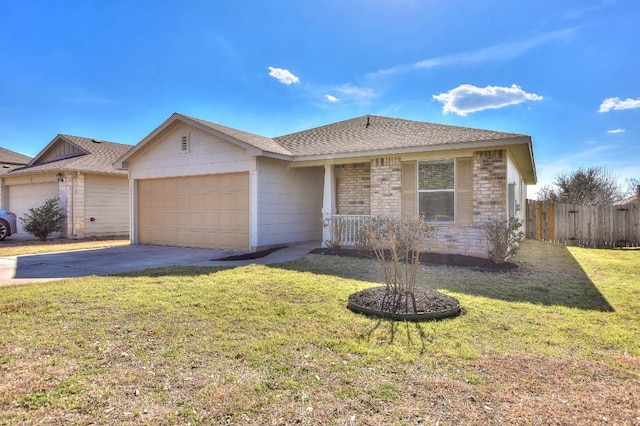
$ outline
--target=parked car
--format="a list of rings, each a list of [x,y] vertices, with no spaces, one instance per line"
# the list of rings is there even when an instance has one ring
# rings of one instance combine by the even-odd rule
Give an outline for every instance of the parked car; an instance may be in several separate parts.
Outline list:
[[[0,210],[0,241],[13,234],[17,232],[17,218],[15,214],[11,212],[8,212],[4,210]]]

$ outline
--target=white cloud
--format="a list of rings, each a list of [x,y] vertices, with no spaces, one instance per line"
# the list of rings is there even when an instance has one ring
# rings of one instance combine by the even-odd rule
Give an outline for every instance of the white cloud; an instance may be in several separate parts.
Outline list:
[[[340,100],[336,97],[329,94],[325,94],[324,97],[327,101],[334,103],[339,101]]]
[[[613,134],[624,133],[625,131],[625,129],[613,129],[611,130],[607,130],[607,133]]]
[[[370,73],[367,76],[371,78],[382,77],[409,71],[420,69],[426,69],[444,66],[454,66],[469,65],[494,61],[512,59],[521,55],[525,52],[542,44],[571,36],[576,31],[572,28],[566,29],[542,34],[531,39],[514,42],[497,44],[471,51],[456,53],[427,59],[408,65],[400,65]]]
[[[464,117],[466,114],[481,111],[487,109],[496,109],[511,105],[515,105],[527,101],[541,101],[543,97],[533,93],[527,93],[518,86],[514,84],[510,87],[489,86],[482,88],[467,84],[464,84],[444,93],[433,95],[433,99],[443,103],[444,104],[443,111],[444,114],[451,112]]]
[[[268,67],[270,76],[273,77],[283,84],[288,85],[299,83],[299,78],[286,69],[280,68]]]
[[[627,98],[626,100],[622,100],[618,97],[614,97],[605,99],[601,104],[598,112],[602,113],[611,111],[612,110],[622,110],[640,108],[640,99],[635,99]]]
[[[345,84],[340,86],[334,87],[333,90],[339,92],[342,96],[347,98],[358,103],[365,103],[370,101],[375,95],[375,93],[373,89],[369,87],[362,87],[354,86],[350,84]]]

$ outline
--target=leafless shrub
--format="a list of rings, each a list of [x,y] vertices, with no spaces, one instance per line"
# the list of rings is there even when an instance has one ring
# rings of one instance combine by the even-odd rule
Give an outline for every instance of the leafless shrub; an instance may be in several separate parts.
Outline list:
[[[359,245],[371,247],[382,270],[385,279],[388,300],[383,305],[389,306],[391,312],[397,312],[401,309],[399,303],[402,299],[406,300],[410,297],[413,303],[414,312],[417,312],[414,295],[419,264],[420,253],[424,250],[428,239],[433,231],[433,226],[424,222],[424,217],[409,218],[403,219],[384,216],[366,220],[361,229],[362,236]]]
[[[342,246],[344,230],[347,223],[343,218],[334,216],[326,217],[322,220],[323,227],[329,229],[330,238],[324,242],[326,246],[330,249],[338,249]]]
[[[489,221],[483,224],[481,229],[482,235],[486,238],[487,244],[488,255],[490,259],[497,263],[504,263],[516,254],[520,243],[524,237],[524,233],[522,230],[522,223],[517,217],[510,217],[508,221],[501,221],[497,220]]]

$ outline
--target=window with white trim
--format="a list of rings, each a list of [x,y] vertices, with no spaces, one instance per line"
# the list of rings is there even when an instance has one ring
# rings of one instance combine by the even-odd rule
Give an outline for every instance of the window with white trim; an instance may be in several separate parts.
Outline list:
[[[453,159],[422,161],[418,162],[418,211],[419,215],[424,216],[426,221],[447,222],[454,222],[455,218],[454,208],[455,204],[455,164]]]

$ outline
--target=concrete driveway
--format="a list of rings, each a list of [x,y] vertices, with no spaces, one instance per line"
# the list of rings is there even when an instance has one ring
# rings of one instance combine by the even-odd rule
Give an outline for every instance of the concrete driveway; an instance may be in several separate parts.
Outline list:
[[[284,262],[302,257],[315,247],[320,247],[318,242],[297,244],[278,250],[263,258],[240,261],[214,261],[214,259],[243,253],[235,251],[146,245],[135,245],[106,248],[42,254],[0,257],[0,285],[6,285],[57,280],[67,278],[94,275],[107,275],[175,265],[190,266],[240,266],[255,263],[267,264]]]

